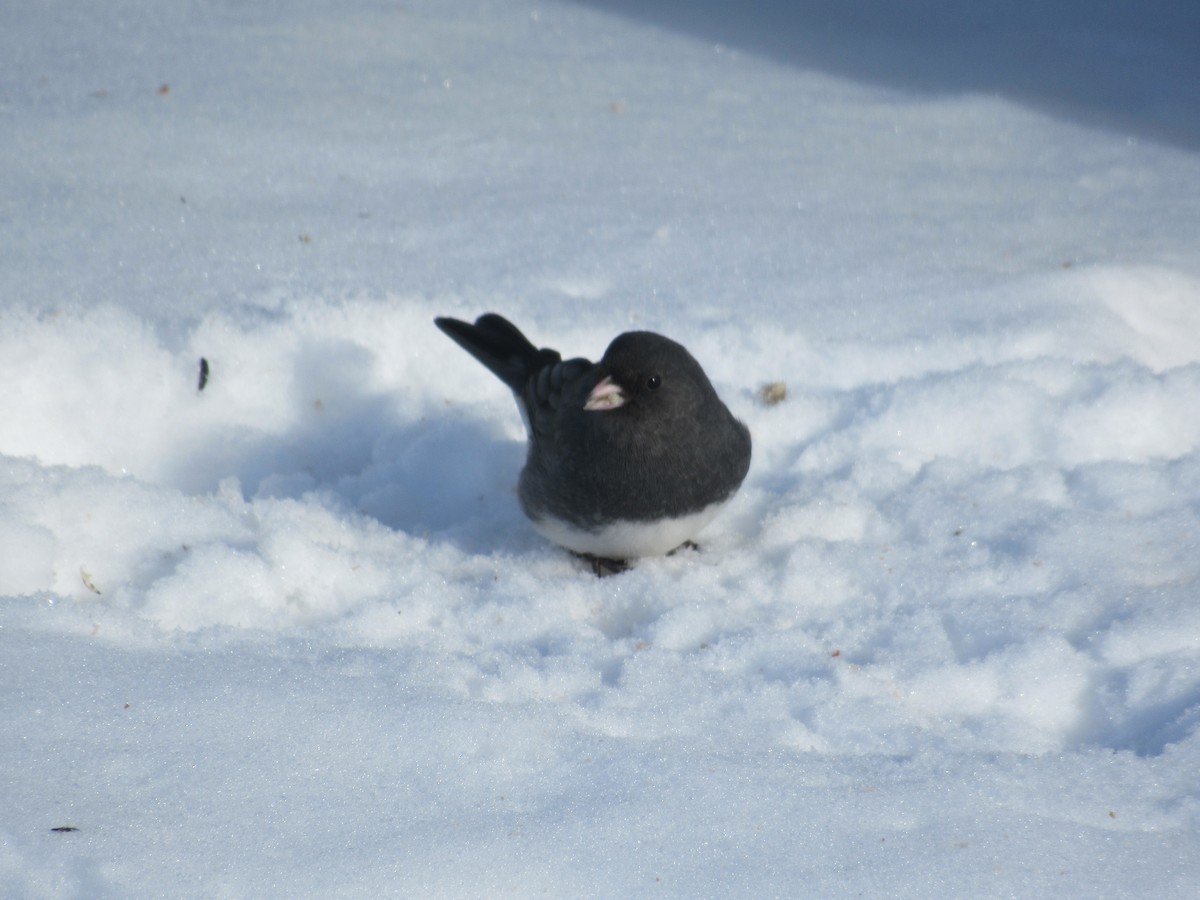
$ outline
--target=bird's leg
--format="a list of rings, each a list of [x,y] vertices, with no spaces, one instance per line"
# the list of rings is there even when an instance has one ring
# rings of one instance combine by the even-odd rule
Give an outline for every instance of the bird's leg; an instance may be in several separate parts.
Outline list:
[[[618,574],[625,571],[631,567],[629,561],[607,558],[585,553],[575,553],[576,556],[586,562],[596,576],[601,578]]]
[[[699,545],[689,539],[677,547],[666,554],[668,556],[672,556],[682,550],[688,550],[699,551]]]

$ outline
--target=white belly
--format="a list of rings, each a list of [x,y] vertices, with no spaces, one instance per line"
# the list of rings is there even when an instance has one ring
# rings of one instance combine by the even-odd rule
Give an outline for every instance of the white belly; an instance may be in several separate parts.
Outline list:
[[[573,551],[604,558],[618,560],[650,556],[665,555],[696,535],[713,519],[724,505],[723,502],[713,504],[695,513],[678,518],[652,522],[620,522],[595,530],[585,530],[549,516],[533,522],[535,529],[550,541]]]

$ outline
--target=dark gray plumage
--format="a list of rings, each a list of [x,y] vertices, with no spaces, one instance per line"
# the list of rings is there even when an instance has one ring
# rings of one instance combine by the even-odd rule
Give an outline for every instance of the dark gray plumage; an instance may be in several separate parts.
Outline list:
[[[724,406],[699,364],[683,346],[654,332],[627,332],[614,339],[598,364],[584,359],[563,360],[557,351],[536,348],[517,328],[499,315],[488,313],[472,324],[449,318],[436,318],[436,325],[508,385],[513,392],[526,423],[529,439],[527,461],[520,477],[518,495],[523,510],[545,537],[580,554],[615,560],[668,553],[690,540],[736,492],[748,470],[752,450],[748,429]]]

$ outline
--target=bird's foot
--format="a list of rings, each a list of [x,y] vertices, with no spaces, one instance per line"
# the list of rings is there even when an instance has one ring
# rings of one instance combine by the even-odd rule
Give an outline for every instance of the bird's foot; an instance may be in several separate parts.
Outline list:
[[[593,573],[600,578],[618,574],[625,571],[632,566],[628,561],[597,556],[585,553],[574,553],[578,557],[587,563]]]
[[[573,555],[584,561],[596,576],[601,578],[619,574],[633,567],[629,560],[608,558],[586,553],[580,553],[572,551]],[[672,556],[683,550],[699,551],[699,545],[688,539],[676,548],[668,552],[666,556]]]

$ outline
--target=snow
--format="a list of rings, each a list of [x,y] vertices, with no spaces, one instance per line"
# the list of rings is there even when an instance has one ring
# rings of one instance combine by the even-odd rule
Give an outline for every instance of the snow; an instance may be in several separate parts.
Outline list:
[[[1200,873],[1200,151],[1195,10],[1162,2],[1137,25],[1118,9],[1070,2],[965,14],[932,0],[907,20],[890,6],[761,3],[735,15],[718,4],[649,4],[450,0],[153,4],[63,1],[12,8],[0,33],[0,703],[0,895],[16,897],[525,896],[1191,896]],[[703,533],[700,547],[603,580],[537,535],[515,503],[523,430],[506,389],[433,327],[434,315],[470,317],[490,309],[512,318],[535,342],[593,358],[623,329],[656,329],[687,345],[755,439],[755,459],[742,492]],[[783,382],[787,399],[764,403],[761,388]]]

